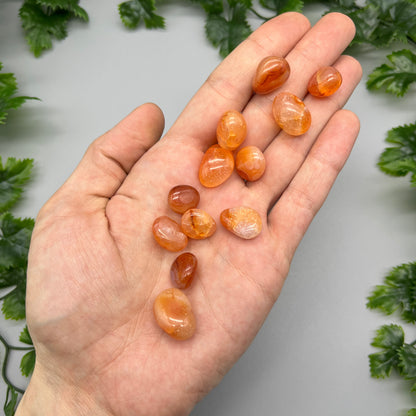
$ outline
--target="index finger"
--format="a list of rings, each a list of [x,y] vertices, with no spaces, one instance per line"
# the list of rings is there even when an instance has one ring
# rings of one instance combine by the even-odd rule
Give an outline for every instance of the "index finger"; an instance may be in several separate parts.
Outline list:
[[[218,120],[222,113],[231,109],[242,110],[251,98],[252,94],[252,77],[260,59],[268,55],[286,56],[310,28],[310,24],[307,18],[299,13],[290,12],[280,15],[265,23],[236,48],[213,72],[191,100],[167,134],[164,138],[174,137],[192,141],[205,152],[207,145],[212,144]]]

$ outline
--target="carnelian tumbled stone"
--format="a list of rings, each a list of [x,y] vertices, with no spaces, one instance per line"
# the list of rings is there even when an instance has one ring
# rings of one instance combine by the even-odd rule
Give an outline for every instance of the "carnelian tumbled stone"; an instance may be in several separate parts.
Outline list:
[[[185,340],[190,338],[194,335],[196,328],[196,322],[189,299],[180,289],[174,288],[170,288],[161,292],[154,301],[153,310],[156,321],[160,328],[173,338],[180,340]]]
[[[252,82],[252,86],[255,93],[262,94],[266,94],[271,92],[285,83],[290,74],[290,66],[284,57],[270,56],[263,59],[259,64]]]
[[[189,185],[177,185],[170,190],[168,196],[168,203],[171,209],[175,212],[182,214],[191,208],[195,208],[199,204],[200,198],[199,192],[193,187]]]
[[[218,145],[213,145],[207,150],[202,159],[199,169],[199,178],[202,185],[210,188],[219,186],[227,180],[232,174],[234,167],[234,157],[230,150],[222,148]]]
[[[187,236],[182,232],[180,225],[173,220],[167,216],[160,216],[154,221],[152,229],[154,237],[158,244],[162,247],[170,251],[175,252],[183,250],[187,246],[188,240]]]
[[[266,165],[265,158],[262,152],[258,147],[254,146],[246,146],[239,150],[236,156],[235,164],[237,173],[244,179],[248,181],[255,181],[259,179],[263,174],[265,170]]]
[[[215,232],[216,228],[216,223],[212,216],[206,212],[200,209],[194,208],[187,211],[182,215],[181,224],[182,231],[189,237],[193,239],[204,239],[209,237]]]
[[[247,127],[246,122],[243,116],[239,111],[231,110],[224,113],[218,122],[216,131],[218,144],[225,149],[234,150],[241,145],[241,143],[245,140],[247,133]]]
[[[274,99],[272,108],[274,117],[276,122],[282,130],[291,135],[296,136],[303,134],[308,130],[311,124],[311,115],[309,110],[305,105],[303,101],[293,94],[286,92],[281,92]]]
[[[331,95],[337,91],[341,85],[342,81],[342,77],[340,73],[336,68],[330,66],[326,66],[319,69],[310,79],[308,83],[308,90],[311,95],[318,97],[326,97]]]
[[[261,217],[257,211],[251,208],[242,206],[242,207],[229,208],[223,211],[220,216],[220,221],[225,228],[237,236],[243,239],[252,239],[256,237],[260,234],[262,227]]]
[[[179,255],[172,264],[170,271],[171,278],[175,285],[180,289],[184,289],[188,288],[191,284],[194,278],[198,263],[195,255],[189,252],[186,252]]]

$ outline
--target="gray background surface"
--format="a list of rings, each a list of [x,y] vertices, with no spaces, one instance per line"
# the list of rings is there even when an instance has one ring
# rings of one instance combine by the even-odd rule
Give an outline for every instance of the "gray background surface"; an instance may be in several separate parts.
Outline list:
[[[374,285],[379,284],[387,271],[398,264],[415,260],[416,196],[408,181],[385,176],[375,167],[378,156],[385,147],[384,138],[389,128],[415,121],[416,96],[415,89],[403,99],[367,91],[363,81],[346,106],[357,113],[363,122],[357,145],[324,206],[313,223],[298,250],[283,292],[253,344],[217,388],[194,409],[192,416],[310,415],[329,416],[386,416],[401,415],[404,409],[415,406],[416,402],[402,380],[394,377],[387,381],[378,381],[370,378],[367,355],[371,352],[370,341],[378,325],[394,321],[365,308],[366,298]],[[204,14],[192,5],[163,5],[159,12],[166,16],[167,30],[126,30],[119,19],[116,0],[80,2],[90,15],[90,23],[72,22],[67,40],[55,43],[53,50],[36,59],[28,51],[17,14],[21,1],[1,0],[0,5],[0,60],[4,65],[4,71],[16,73],[19,84],[19,94],[41,97],[41,102],[29,102],[17,111],[11,111],[6,126],[0,126],[0,153],[2,157],[34,158],[36,162],[34,177],[15,213],[20,216],[35,217],[39,209],[75,168],[89,143],[119,121],[137,105],[149,101],[157,103],[164,112],[168,129],[190,98],[220,61],[217,51],[206,42],[203,26]],[[356,56],[364,67],[364,78],[376,66],[384,62],[386,51],[362,48]],[[11,340],[16,340],[23,324],[5,321],[0,317],[1,330]],[[18,355],[11,362],[11,377],[23,386],[27,383],[18,373]],[[320,15],[321,9],[306,9],[305,13],[314,23]],[[0,383],[1,404],[5,393],[4,385]]]

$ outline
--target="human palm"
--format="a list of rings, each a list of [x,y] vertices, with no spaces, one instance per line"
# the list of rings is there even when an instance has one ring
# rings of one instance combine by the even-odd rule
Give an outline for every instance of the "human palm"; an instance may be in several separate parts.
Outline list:
[[[118,125],[92,144],[75,172],[39,213],[36,223],[29,258],[27,302],[27,320],[38,353],[35,372],[18,412],[24,413],[29,402],[43,387],[61,403],[49,403],[50,414],[139,415],[184,415],[217,384],[250,344],[279,294],[295,250],[313,217],[321,205],[349,154],[360,125],[354,114],[341,109],[360,79],[362,69],[354,59],[340,55],[355,33],[350,19],[338,14],[329,14],[310,30],[308,21],[299,14],[288,13],[266,23],[228,57],[207,80],[166,135],[159,141],[163,128],[163,116],[156,106],[149,104],[139,107]],[[179,215],[169,211],[167,195],[172,186],[189,183],[200,191],[200,206],[217,220],[222,209],[242,205],[253,207],[262,215],[263,232],[253,240],[241,240],[220,226],[210,239],[189,241],[187,249],[198,257],[198,272],[192,286],[186,292],[192,304],[197,324],[196,334],[186,342],[172,339],[157,326],[153,314],[153,302],[158,293],[171,286],[169,270],[176,255],[157,246],[150,228],[156,216],[165,215],[178,219]],[[251,80],[258,62],[267,55],[285,55],[291,66],[291,76],[283,88],[301,97],[305,97],[307,80],[319,66],[334,64],[343,75],[343,85],[333,97],[322,100],[307,96],[305,100],[312,113],[312,126],[306,134],[293,138],[279,131],[271,115],[271,96],[252,96]],[[236,173],[219,188],[206,189],[198,182],[198,167],[204,151],[215,141],[215,128],[220,115],[229,108],[242,111],[247,121],[248,135],[245,144],[255,144],[264,151],[267,164],[265,175],[258,181],[246,184]]]

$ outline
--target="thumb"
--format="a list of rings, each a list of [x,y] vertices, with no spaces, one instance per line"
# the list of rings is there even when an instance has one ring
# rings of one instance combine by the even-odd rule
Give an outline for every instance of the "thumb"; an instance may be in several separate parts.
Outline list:
[[[56,201],[57,197],[65,205],[66,209],[70,209],[74,212],[80,213],[86,210],[94,210],[104,208],[109,198],[111,198],[120,186],[133,166],[150,147],[161,138],[164,127],[164,116],[159,107],[154,104],[148,103],[138,107],[113,128],[97,139],[90,145],[81,161],[73,173],[52,199]]]

